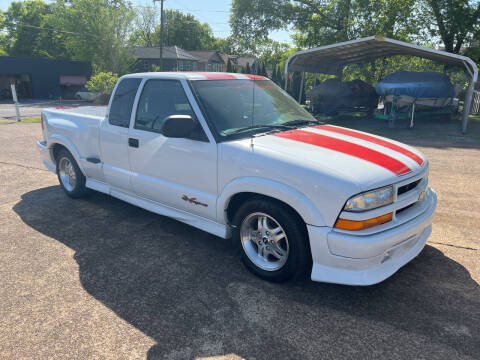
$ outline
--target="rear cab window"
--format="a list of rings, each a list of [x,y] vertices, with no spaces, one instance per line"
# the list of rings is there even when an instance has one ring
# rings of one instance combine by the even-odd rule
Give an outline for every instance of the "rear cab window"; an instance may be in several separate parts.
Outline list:
[[[111,125],[128,128],[129,127],[133,104],[140,84],[142,80],[141,78],[126,78],[121,80],[117,87],[112,99],[108,120]]]

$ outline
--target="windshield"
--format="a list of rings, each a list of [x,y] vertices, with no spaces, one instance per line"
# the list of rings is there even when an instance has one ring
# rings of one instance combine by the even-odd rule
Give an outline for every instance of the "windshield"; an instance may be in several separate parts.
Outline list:
[[[278,86],[269,80],[200,80],[191,82],[198,98],[212,126],[220,137],[226,139],[233,136],[237,137],[242,135],[247,136],[270,129],[286,128],[293,124],[297,126],[304,123],[317,122],[317,120],[304,109],[292,98]]]

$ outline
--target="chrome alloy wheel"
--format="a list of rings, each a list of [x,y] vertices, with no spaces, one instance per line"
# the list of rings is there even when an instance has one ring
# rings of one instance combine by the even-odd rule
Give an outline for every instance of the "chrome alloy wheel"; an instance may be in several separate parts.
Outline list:
[[[71,192],[75,188],[77,180],[74,167],[71,161],[66,157],[62,157],[59,162],[58,169],[60,179],[63,185],[67,191]]]
[[[240,237],[243,249],[250,260],[258,267],[267,271],[275,271],[281,269],[285,264],[288,258],[289,252],[289,244],[287,236],[284,230],[274,218],[264,213],[257,212],[251,214],[244,219],[240,227]]]

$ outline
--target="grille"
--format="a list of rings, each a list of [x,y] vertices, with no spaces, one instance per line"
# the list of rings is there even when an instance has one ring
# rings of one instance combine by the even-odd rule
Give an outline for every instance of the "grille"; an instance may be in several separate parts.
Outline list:
[[[397,214],[399,214],[404,211],[410,208],[416,204],[417,203],[413,203],[407,206],[397,210],[396,213]]]
[[[420,179],[413,182],[402,186],[398,188],[397,193],[397,195],[400,195],[405,193],[416,188],[421,181],[423,179]]]

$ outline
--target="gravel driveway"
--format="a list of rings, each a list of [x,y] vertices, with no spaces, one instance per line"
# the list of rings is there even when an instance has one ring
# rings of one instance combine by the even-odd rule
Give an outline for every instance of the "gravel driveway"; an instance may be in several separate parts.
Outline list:
[[[374,359],[480,359],[480,213],[478,207],[480,188],[480,146],[464,147],[447,143],[432,143],[421,148],[431,162],[430,183],[438,193],[439,203],[432,235],[424,251],[414,260],[385,282],[371,287],[351,287],[305,281],[299,283],[275,284],[262,281],[249,274],[237,260],[228,242],[168,218],[153,214],[102,194],[94,193],[86,199],[72,200],[63,194],[54,175],[43,169],[35,148],[35,141],[41,137],[40,124],[0,124],[0,359],[89,359],[93,358],[110,359],[331,359],[335,358]]]

